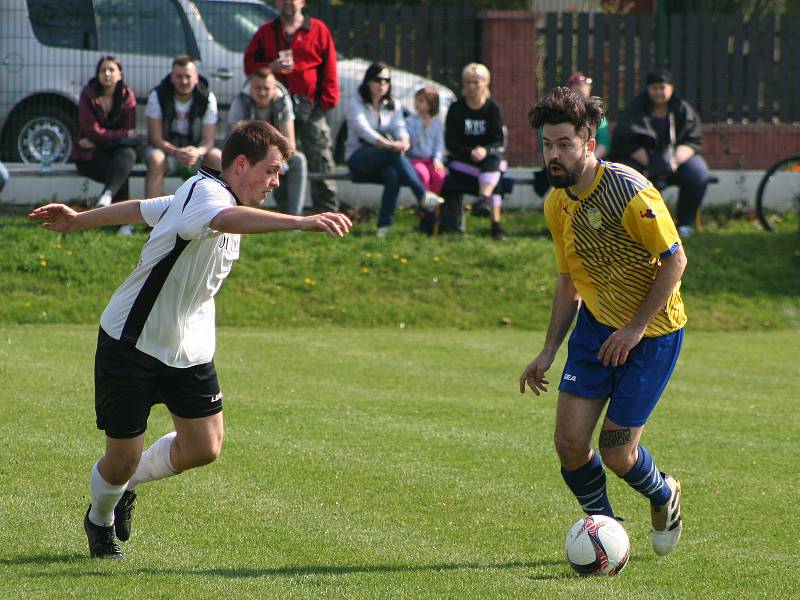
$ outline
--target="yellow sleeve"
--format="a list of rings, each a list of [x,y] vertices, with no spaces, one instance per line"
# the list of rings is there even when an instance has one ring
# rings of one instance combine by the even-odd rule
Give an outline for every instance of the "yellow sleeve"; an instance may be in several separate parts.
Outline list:
[[[562,213],[563,195],[557,190],[552,189],[545,198],[544,211],[546,222],[552,238],[557,266],[560,273],[569,273],[569,267],[566,257],[562,233]]]
[[[668,209],[659,192],[654,188],[650,187],[642,190],[630,201],[623,216],[622,224],[631,237],[642,244],[654,257],[664,257],[672,254],[680,243],[680,239]]]

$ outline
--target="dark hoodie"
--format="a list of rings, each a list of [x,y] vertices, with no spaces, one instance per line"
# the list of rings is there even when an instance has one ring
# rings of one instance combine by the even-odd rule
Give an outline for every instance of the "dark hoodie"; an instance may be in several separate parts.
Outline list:
[[[631,101],[622,113],[613,133],[609,161],[629,162],[631,155],[640,148],[644,148],[652,159],[661,157],[668,148],[683,145],[693,148],[699,154],[702,146],[702,130],[700,118],[688,102],[681,99],[674,92],[668,103],[669,127],[659,127],[657,118],[651,112],[651,107],[648,93],[645,91]]]

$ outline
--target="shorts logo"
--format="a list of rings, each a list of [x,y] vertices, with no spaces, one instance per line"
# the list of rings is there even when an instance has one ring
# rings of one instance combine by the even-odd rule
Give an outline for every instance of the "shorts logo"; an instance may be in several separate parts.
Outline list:
[[[565,373],[563,377],[563,380],[568,381],[575,382],[577,378],[576,379],[576,375]]]
[[[222,400],[223,396],[222,392],[218,392],[218,393],[211,397],[210,402],[213,403],[218,402]]]
[[[602,215],[599,209],[593,207],[587,209],[587,213],[590,226],[595,229],[598,230],[602,228]]]

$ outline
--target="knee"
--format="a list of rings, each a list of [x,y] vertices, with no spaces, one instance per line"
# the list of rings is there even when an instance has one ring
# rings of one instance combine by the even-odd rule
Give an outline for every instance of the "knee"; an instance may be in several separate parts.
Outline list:
[[[589,449],[585,442],[564,432],[556,431],[554,438],[554,445],[558,456],[562,464],[570,468],[576,468],[585,463],[589,455]]]
[[[619,477],[624,477],[631,469],[634,465],[636,460],[636,453],[635,448],[628,445],[624,446],[600,448],[600,454],[604,464]]]
[[[166,168],[166,156],[162,150],[153,150],[147,154],[145,161],[147,166],[147,172],[148,176],[160,176],[164,175]]]
[[[140,453],[134,452],[118,452],[114,453],[106,453],[101,464],[101,473],[103,477],[109,484],[116,485],[121,485],[127,482],[134,474],[138,465],[140,458]]]
[[[199,467],[213,463],[221,454],[223,440],[223,436],[222,432],[217,433],[215,432],[201,445],[194,449],[192,453],[192,462],[194,467]]]

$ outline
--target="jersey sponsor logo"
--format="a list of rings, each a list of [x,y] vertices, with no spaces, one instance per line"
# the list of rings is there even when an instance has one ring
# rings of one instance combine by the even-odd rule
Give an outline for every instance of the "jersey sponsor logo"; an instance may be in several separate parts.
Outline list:
[[[602,215],[599,209],[594,207],[587,208],[587,214],[590,226],[597,230],[601,229],[603,225],[602,220]]]
[[[567,381],[576,382],[577,378],[576,375],[571,374],[569,373],[565,373],[563,377],[563,380]]]
[[[647,209],[643,211],[639,210],[641,218],[655,219],[656,218],[661,215],[657,213],[654,213],[652,209],[651,208],[647,208]]]
[[[233,260],[237,260],[239,257],[240,241],[240,234],[224,234],[220,237],[217,248],[222,249],[228,259]]]

